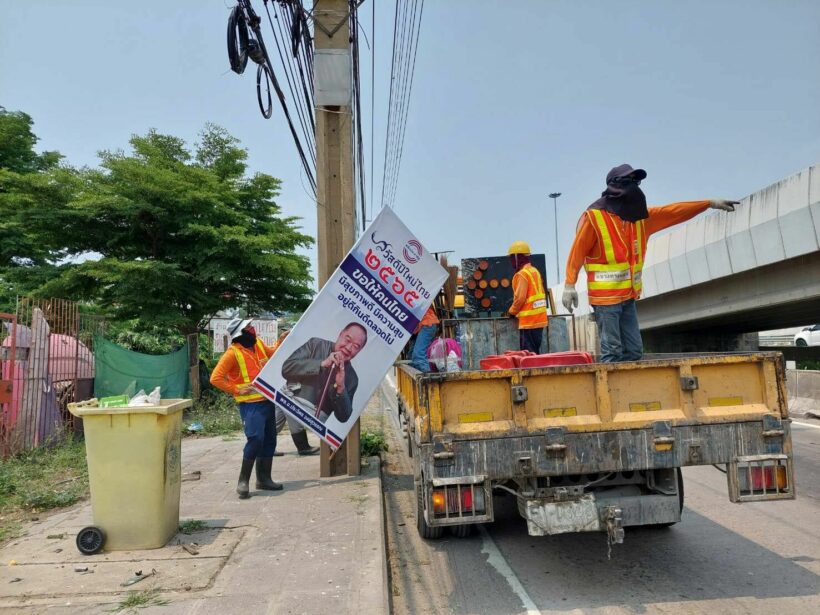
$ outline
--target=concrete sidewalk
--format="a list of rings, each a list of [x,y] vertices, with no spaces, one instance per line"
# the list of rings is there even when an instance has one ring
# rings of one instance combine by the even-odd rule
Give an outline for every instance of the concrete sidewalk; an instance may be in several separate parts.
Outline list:
[[[244,438],[226,441],[221,438],[183,440],[181,518],[206,521],[208,529],[187,535],[179,534],[163,549],[81,555],[74,544],[78,529],[93,524],[89,502],[27,526],[25,536],[0,549],[0,614],[110,614],[130,591],[156,591],[154,599],[168,602],[138,610],[143,615],[347,613],[381,614],[389,611],[381,485],[378,458],[372,457],[360,476],[318,479],[318,457],[299,457],[289,435],[279,436],[279,449],[287,454],[274,459],[273,477],[286,485],[282,492],[256,492],[249,500],[238,500],[235,489]],[[140,571],[146,575],[154,569],[156,573],[126,588],[120,585]]]

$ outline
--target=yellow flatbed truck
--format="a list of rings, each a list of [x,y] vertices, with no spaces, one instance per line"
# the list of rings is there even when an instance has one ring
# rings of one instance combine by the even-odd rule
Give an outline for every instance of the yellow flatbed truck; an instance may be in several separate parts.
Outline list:
[[[424,374],[403,363],[396,366],[399,412],[407,427],[409,451],[414,461],[418,532],[425,538],[438,538],[448,526],[455,535],[467,535],[474,524],[494,521],[493,494],[501,489],[513,493],[531,536],[586,531],[605,531],[611,543],[621,543],[625,526],[670,525],[680,521],[684,495],[681,467],[713,464],[726,472],[728,497],[733,502],[794,499],[795,495],[792,446],[786,396],[784,363],[780,353],[756,352],[743,354],[661,355],[636,362],[503,370]],[[477,363],[466,356],[464,365]]]

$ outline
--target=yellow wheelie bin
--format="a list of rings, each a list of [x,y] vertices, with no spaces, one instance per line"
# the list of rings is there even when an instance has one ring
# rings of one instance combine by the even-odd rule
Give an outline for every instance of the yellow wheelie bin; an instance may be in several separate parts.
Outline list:
[[[83,529],[77,537],[77,546],[82,553],[91,554],[103,549],[107,551],[158,548],[163,546],[178,532],[181,476],[181,429],[182,411],[192,405],[191,399],[164,399],[157,405],[130,407],[101,407],[96,399],[69,405],[69,412],[83,419],[94,525]]]

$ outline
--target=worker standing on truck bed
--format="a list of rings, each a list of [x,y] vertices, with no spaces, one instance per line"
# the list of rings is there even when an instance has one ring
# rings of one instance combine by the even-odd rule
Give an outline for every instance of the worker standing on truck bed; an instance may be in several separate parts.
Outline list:
[[[415,331],[416,338],[413,347],[411,355],[411,364],[419,371],[426,373],[431,371],[428,359],[428,353],[431,345],[434,340],[440,321],[432,304],[425,313]]]
[[[530,262],[531,249],[525,241],[515,241],[509,248],[508,253],[512,267],[515,272],[512,281],[514,295],[513,302],[508,311],[509,316],[518,318],[520,350],[528,350],[536,354],[540,354],[544,329],[548,324],[546,305],[546,294],[543,280],[540,273]]]
[[[570,312],[578,305],[578,295],[575,286],[581,265],[586,269],[589,302],[593,309],[601,343],[601,362],[613,362],[640,360],[643,350],[635,303],[641,292],[641,273],[644,262],[648,237],[656,232],[688,220],[709,208],[732,212],[738,201],[718,199],[674,203],[663,207],[647,208],[646,198],[639,186],[648,173],[642,169],[633,169],[629,164],[623,164],[609,171],[606,178],[607,186],[600,199],[591,204],[581,217],[577,227],[576,236],[567,261],[565,287],[562,299],[563,306]]]

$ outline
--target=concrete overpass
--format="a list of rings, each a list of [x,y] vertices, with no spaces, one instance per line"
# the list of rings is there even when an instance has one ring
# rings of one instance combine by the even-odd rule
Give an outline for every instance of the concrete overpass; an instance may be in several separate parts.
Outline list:
[[[820,165],[816,165],[744,198],[734,213],[716,212],[705,214],[662,235],[654,236],[649,243],[643,276],[644,290],[638,309],[646,350],[656,352],[745,350],[757,347],[757,331],[820,322]],[[586,306],[586,296],[579,280],[582,308]]]

